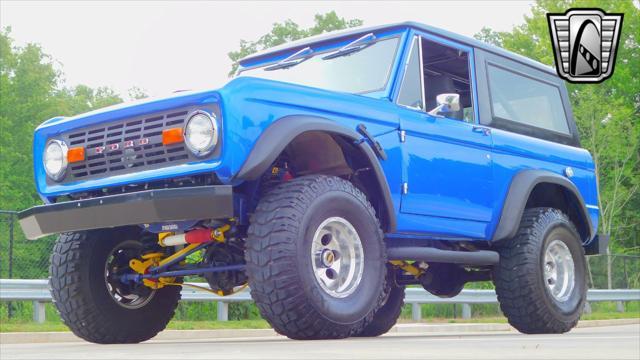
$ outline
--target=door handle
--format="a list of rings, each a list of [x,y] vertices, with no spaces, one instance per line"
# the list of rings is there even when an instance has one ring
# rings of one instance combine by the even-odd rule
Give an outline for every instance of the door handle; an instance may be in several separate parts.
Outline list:
[[[491,129],[486,127],[480,126],[473,126],[473,132],[480,133],[481,133],[485,136],[487,136],[491,134]]]

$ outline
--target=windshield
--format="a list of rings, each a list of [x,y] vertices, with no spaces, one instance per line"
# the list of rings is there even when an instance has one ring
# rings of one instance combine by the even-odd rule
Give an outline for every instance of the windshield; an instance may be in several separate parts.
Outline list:
[[[328,59],[323,59],[329,52],[315,54],[307,60],[292,66],[273,70],[265,70],[268,66],[250,69],[241,72],[238,76],[248,76],[293,83],[334,91],[353,93],[366,93],[384,89],[388,80],[398,44],[400,38],[396,37],[375,42],[359,51]]]

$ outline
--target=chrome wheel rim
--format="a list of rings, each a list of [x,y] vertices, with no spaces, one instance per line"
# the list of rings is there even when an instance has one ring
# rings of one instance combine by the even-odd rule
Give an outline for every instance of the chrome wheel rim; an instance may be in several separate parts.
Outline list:
[[[568,300],[572,293],[575,286],[575,265],[570,251],[565,243],[560,240],[553,240],[548,245],[545,252],[544,265],[544,277],[545,283],[549,291],[553,298],[560,302],[564,302]]]
[[[107,290],[112,299],[119,305],[128,309],[138,309],[148,304],[155,296],[156,290],[145,286],[141,284],[125,284],[120,281],[121,274],[130,273],[133,271],[129,266],[129,260],[140,257],[142,250],[142,243],[132,240],[122,242],[114,247],[107,257],[104,269],[104,277]]]
[[[316,281],[326,293],[335,298],[343,298],[353,293],[361,283],[364,267],[364,255],[361,241],[355,228],[346,219],[339,217],[330,217],[320,224],[314,235],[311,246],[311,261]]]

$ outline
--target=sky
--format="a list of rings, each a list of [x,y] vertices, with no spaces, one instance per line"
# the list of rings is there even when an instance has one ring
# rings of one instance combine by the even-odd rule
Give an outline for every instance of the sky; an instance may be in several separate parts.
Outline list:
[[[484,26],[501,31],[509,30],[515,25],[522,23],[524,15],[530,12],[531,1],[351,1],[106,1],[102,2],[56,1],[21,1],[1,0],[0,5],[0,27],[11,26],[11,36],[19,47],[31,42],[40,44],[45,52],[52,56],[63,72],[66,86],[84,84],[92,87],[109,86],[126,97],[129,88],[136,86],[153,96],[161,96],[177,90],[215,88],[225,85],[231,65],[226,53],[237,49],[241,39],[255,40],[270,31],[273,23],[290,19],[304,27],[312,26],[315,14],[335,10],[339,16],[349,19],[358,18],[363,20],[365,26],[412,20],[449,30],[467,36],[472,36]]]

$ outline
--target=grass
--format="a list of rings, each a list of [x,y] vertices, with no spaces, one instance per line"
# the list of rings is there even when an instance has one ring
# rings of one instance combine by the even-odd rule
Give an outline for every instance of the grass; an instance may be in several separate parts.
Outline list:
[[[171,321],[168,325],[167,329],[178,330],[199,330],[222,329],[264,329],[271,328],[265,320],[239,320],[226,322],[214,321]],[[3,320],[0,324],[0,332],[47,332],[70,331],[61,321],[47,321],[41,324],[30,321],[18,320]]]
[[[3,320],[0,324],[0,332],[44,332],[65,331],[69,331],[67,327],[63,323],[59,321],[47,321],[41,324],[33,322],[18,321],[13,319],[11,320]]]
[[[469,319],[456,318],[436,317],[430,317],[426,318],[422,318],[418,323],[431,324],[461,323],[507,323],[506,318],[502,317],[476,317]],[[398,320],[398,323],[405,324],[417,323],[410,318],[402,318]]]
[[[640,312],[598,312],[596,313],[586,314],[581,317],[582,320],[598,320],[619,319],[636,318],[640,318]]]
[[[168,329],[177,330],[198,330],[221,329],[267,329],[272,327],[264,320],[260,319],[261,320],[239,320],[223,322],[217,321],[173,321],[168,324]]]
[[[266,329],[271,327],[266,321],[261,319],[257,320],[240,320],[224,322],[216,321],[195,321],[175,320],[170,322],[167,328],[174,330],[198,330],[221,329]],[[18,319],[3,319],[0,323],[0,332],[37,332],[70,331],[63,323],[58,320],[47,321],[41,324],[30,321]],[[469,319],[456,318],[456,319],[437,317],[423,318],[421,323],[506,323],[507,321],[505,317],[488,316],[486,317],[476,317]],[[635,318],[640,318],[640,312],[634,311],[628,311],[626,312],[595,312],[591,314],[585,314],[580,318],[584,320],[624,319]],[[401,318],[399,323],[414,323],[411,319],[405,318]]]
[[[175,317],[168,325],[168,329],[181,330],[230,329],[260,329],[269,328],[268,323],[261,318],[255,305],[251,303],[233,303],[229,305],[229,319],[243,319],[224,322],[214,321],[216,312],[216,302],[203,302],[201,303],[180,303],[177,309]],[[13,318],[8,318],[7,303],[3,301],[0,305],[0,332],[34,332],[69,331],[59,318],[52,304],[45,304],[46,320],[42,325],[32,321],[32,306],[30,302],[13,302],[12,308]],[[503,317],[497,304],[481,304],[473,305],[472,309],[473,317],[469,319],[460,319],[461,307],[445,304],[423,304],[422,308],[422,323],[506,323],[507,319]],[[625,303],[625,312],[617,312],[615,302],[605,302],[591,303],[592,313],[583,315],[582,320],[594,320],[640,318],[640,301],[633,301]],[[399,323],[411,323],[411,305],[405,305]]]
[[[500,316],[488,316],[486,317],[474,317],[470,319],[454,318],[456,319],[446,318],[423,318],[420,323],[507,323],[507,318]],[[640,319],[640,312],[628,311],[626,312],[600,312],[588,314],[583,314],[580,319],[583,320],[599,320],[622,319]],[[403,319],[398,322],[403,323],[414,323],[414,321],[410,319]]]

